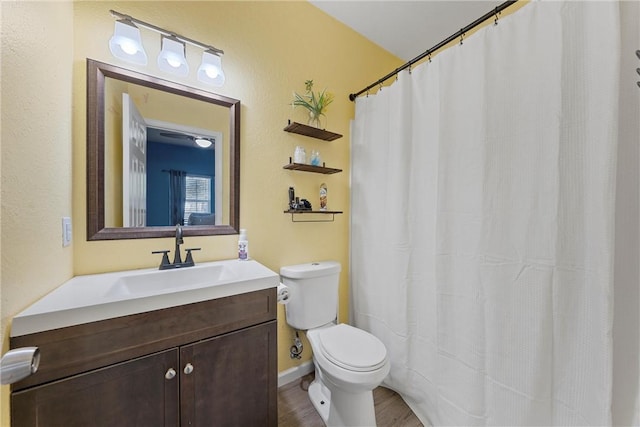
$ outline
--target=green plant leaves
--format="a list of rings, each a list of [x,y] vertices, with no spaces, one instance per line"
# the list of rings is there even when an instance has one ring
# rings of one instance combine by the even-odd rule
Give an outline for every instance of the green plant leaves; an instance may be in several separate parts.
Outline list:
[[[305,86],[306,92],[303,96],[294,91],[294,98],[291,104],[295,107],[305,107],[310,113],[311,117],[318,118],[325,114],[327,107],[332,103],[334,98],[333,94],[326,92],[326,88],[321,91],[313,92],[313,80],[305,80]]]

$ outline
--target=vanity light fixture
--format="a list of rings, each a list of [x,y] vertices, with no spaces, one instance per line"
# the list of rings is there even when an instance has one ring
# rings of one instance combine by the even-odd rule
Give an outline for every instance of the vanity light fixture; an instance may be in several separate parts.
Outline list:
[[[188,66],[185,54],[185,44],[179,40],[174,36],[163,36],[161,38],[162,49],[158,57],[158,65],[161,70],[167,72],[182,76],[187,76],[189,71],[189,66]]]
[[[110,48],[113,55],[118,58],[131,62],[143,65],[147,65],[147,57],[142,45],[139,26],[161,34],[161,51],[158,57],[158,65],[161,70],[182,76],[188,76],[189,68],[186,57],[186,43],[204,49],[202,63],[198,69],[197,76],[199,81],[216,86],[222,86],[226,78],[222,69],[221,56],[225,52],[214,47],[172,32],[110,9],[111,15],[117,18],[114,35],[110,40]]]
[[[115,57],[131,62],[142,65],[147,65],[147,56],[144,50],[139,29],[130,19],[122,19],[115,22],[114,34],[109,41],[109,46],[110,50]]]
[[[199,81],[216,86],[222,86],[225,81],[225,76],[222,67],[220,55],[211,50],[205,50],[203,53],[202,62],[198,70],[197,75]]]

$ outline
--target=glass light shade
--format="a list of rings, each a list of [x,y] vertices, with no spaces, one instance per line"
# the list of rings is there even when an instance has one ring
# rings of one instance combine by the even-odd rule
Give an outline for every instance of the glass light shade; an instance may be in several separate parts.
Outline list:
[[[203,138],[195,138],[195,142],[199,147],[203,148],[207,148],[211,146],[212,144],[212,143],[209,139]]]
[[[185,55],[185,44],[175,38],[163,36],[162,39],[162,49],[158,57],[158,66],[163,71],[182,76],[187,76],[189,69]]]
[[[202,62],[198,70],[197,75],[199,81],[216,86],[222,86],[225,81],[225,76],[222,68],[221,57],[211,51],[204,51],[203,54]]]
[[[147,56],[144,50],[139,29],[131,22],[124,20],[117,20],[115,24],[114,34],[109,41],[110,52],[117,58],[130,62],[142,65],[147,65]]]

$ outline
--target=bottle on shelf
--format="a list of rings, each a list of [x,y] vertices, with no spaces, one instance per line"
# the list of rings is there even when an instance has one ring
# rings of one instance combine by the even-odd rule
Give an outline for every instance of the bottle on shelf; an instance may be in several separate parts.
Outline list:
[[[294,163],[297,163],[302,164],[306,163],[306,152],[303,146],[298,146],[295,148],[294,155]]]
[[[320,210],[323,211],[327,210],[327,187],[325,183],[320,184],[319,198],[320,196]]]

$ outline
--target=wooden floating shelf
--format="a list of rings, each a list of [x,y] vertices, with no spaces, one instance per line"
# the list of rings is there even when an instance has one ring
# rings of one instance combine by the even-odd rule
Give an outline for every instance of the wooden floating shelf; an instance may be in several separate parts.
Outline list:
[[[307,164],[295,163],[290,163],[282,167],[284,169],[302,171],[318,173],[325,174],[332,174],[342,172],[342,169],[330,168],[323,166],[316,166]]]
[[[294,122],[289,121],[289,123],[284,129],[284,131],[295,133],[314,138],[327,141],[332,141],[341,138],[343,135],[306,125],[300,123]]]
[[[299,214],[341,214],[344,212],[342,211],[318,210],[308,210],[298,209],[296,210],[285,210],[284,213]]]
[[[318,210],[290,210],[292,209],[283,211],[286,214],[291,214],[291,218],[292,222],[334,222],[336,214],[341,214],[344,212],[340,211]],[[312,218],[314,214],[327,215],[331,215],[331,219],[310,219],[296,220],[294,216],[299,214],[312,214]]]

